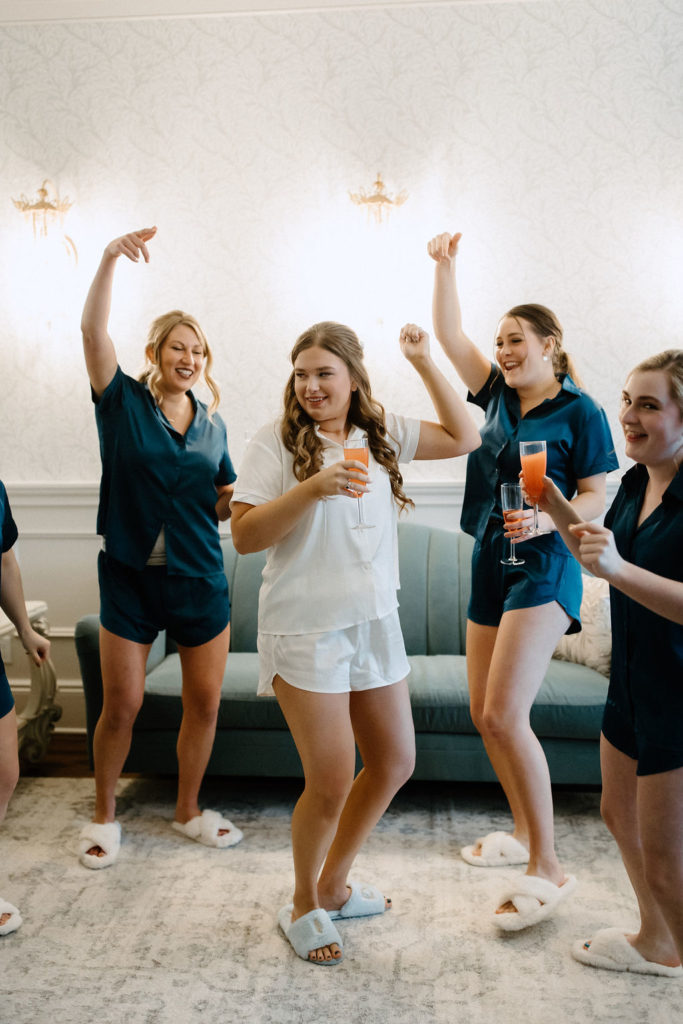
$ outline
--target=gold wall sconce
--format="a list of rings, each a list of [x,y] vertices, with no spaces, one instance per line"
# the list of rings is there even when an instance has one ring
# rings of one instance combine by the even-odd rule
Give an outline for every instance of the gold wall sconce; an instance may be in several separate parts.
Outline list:
[[[58,223],[60,227],[63,225],[64,217],[73,204],[68,198],[60,198],[53,184],[49,179],[45,179],[32,201],[23,192],[18,199],[12,198],[15,207],[24,214],[26,221],[31,220],[34,240],[48,237],[50,227]],[[69,255],[73,257],[77,265],[78,259],[78,253],[74,242],[68,235],[64,234],[63,241]]]
[[[377,223],[381,223],[393,208],[400,206],[408,199],[408,192],[404,189],[395,196],[388,193],[379,171],[371,191],[362,188],[357,192],[349,192],[350,199],[357,205],[366,207],[368,218],[373,215]]]

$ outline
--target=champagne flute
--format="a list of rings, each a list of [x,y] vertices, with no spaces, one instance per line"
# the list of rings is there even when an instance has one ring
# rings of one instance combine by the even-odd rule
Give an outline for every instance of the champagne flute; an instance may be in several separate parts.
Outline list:
[[[534,520],[533,535],[537,535],[541,532],[538,527],[538,502],[541,496],[543,488],[543,477],[546,472],[546,461],[547,457],[545,441],[528,441],[519,443],[521,465],[525,490],[534,510]]]
[[[344,441],[344,455],[345,459],[354,460],[363,463],[367,468],[369,463],[369,449],[367,436],[358,438],[348,439]],[[357,499],[358,519],[358,524],[351,528],[362,530],[374,528],[374,524],[367,524],[364,519],[362,504],[362,492],[354,490],[351,486],[352,481],[350,479],[348,489]]]
[[[517,519],[521,517],[523,510],[522,489],[520,483],[502,483],[501,488],[501,504],[504,518],[509,527]],[[515,549],[512,538],[510,538],[510,552],[508,557],[500,560],[503,565],[519,566],[525,564],[524,560],[516,557]]]

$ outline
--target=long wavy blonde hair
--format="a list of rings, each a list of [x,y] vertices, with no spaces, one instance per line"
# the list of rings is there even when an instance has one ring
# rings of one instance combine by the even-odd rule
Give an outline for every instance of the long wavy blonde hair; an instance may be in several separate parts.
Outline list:
[[[300,352],[315,346],[325,349],[340,358],[345,364],[356,387],[352,392],[348,418],[352,423],[367,432],[369,447],[375,460],[387,471],[393,496],[401,511],[415,503],[403,492],[403,481],[394,447],[388,442],[384,407],[372,397],[370,382],[363,360],[363,350],[357,335],[348,327],[338,323],[326,321],[315,324],[298,337],[290,356],[293,367]],[[315,422],[302,408],[295,394],[295,374],[293,370],[284,390],[284,414],[282,424],[282,440],[294,458],[293,470],[297,480],[302,481],[311,477],[323,467],[323,444],[315,429]]]
[[[211,376],[211,370],[213,361],[210,347],[203,331],[194,317],[180,310],[173,310],[156,318],[149,327],[147,347],[145,351],[146,363],[137,380],[147,385],[157,404],[161,404],[163,397],[159,384],[161,373],[159,363],[159,355],[161,347],[176,326],[183,325],[193,330],[202,346],[204,358],[203,377],[212,397],[208,410],[210,417],[219,406],[220,394],[218,386]]]

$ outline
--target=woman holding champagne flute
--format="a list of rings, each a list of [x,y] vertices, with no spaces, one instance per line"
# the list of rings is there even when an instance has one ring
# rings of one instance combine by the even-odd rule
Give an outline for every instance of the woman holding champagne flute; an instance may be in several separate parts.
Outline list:
[[[279,925],[298,956],[316,964],[333,965],[342,959],[342,942],[334,921],[383,913],[390,904],[378,889],[347,880],[354,858],[395,794],[414,771],[414,733],[406,677],[408,668],[397,611],[397,513],[412,503],[404,492],[399,465],[415,459],[453,458],[478,446],[479,434],[464,405],[432,361],[427,335],[415,325],[406,325],[400,333],[400,349],[422,379],[436,410],[438,423],[387,415],[372,395],[359,339],[351,329],[335,322],[321,322],[301,334],[290,355],[293,368],[285,389],[283,415],[277,422],[262,428],[250,442],[239,473],[232,504],[232,536],[238,552],[268,550],[259,601],[260,694],[276,694],[304,766],[305,787],[291,818],[295,884],[293,899],[278,915]],[[343,451],[368,439],[369,465]],[[364,767],[354,779],[357,745]]]
[[[430,240],[427,250],[436,263],[433,311],[435,334],[470,393],[467,399],[485,410],[481,447],[469,457],[461,528],[475,537],[466,647],[471,714],[509,803],[515,825],[511,834],[496,831],[461,850],[467,863],[482,867],[527,864],[526,873],[502,893],[491,922],[503,930],[521,930],[546,918],[575,887],[576,879],[565,874],[555,850],[550,776],[544,752],[530,725],[530,710],[561,635],[580,630],[581,571],[566,548],[549,515],[532,510],[522,510],[506,528],[501,506],[501,484],[517,481],[520,473],[520,442],[545,441],[548,474],[582,520],[595,519],[604,509],[606,473],[618,466],[605,413],[579,386],[577,376],[562,343],[562,328],[552,311],[532,303],[511,308],[498,323],[495,338],[495,364],[464,334],[456,285],[455,264],[460,234],[443,233]],[[506,557],[506,537],[519,546],[524,565],[500,564]]]

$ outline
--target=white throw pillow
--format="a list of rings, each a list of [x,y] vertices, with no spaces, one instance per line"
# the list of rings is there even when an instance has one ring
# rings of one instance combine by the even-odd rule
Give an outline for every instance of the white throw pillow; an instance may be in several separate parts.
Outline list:
[[[578,633],[563,636],[558,644],[553,656],[558,659],[585,665],[608,677],[610,673],[611,655],[611,629],[609,595],[609,587],[607,581],[600,578],[583,575],[583,597],[581,607],[582,630]]]

